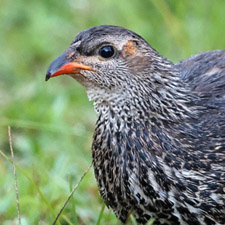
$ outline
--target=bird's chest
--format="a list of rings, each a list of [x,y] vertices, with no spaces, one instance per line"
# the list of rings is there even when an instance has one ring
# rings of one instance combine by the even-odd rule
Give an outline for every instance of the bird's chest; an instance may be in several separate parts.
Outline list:
[[[130,182],[131,176],[136,176],[135,167],[134,157],[131,153],[127,155],[126,148],[126,143],[122,139],[121,135],[126,135],[120,132],[112,133],[108,130],[101,127],[95,131],[94,140],[92,148],[93,159],[95,174],[99,187],[100,194],[101,194],[107,205],[111,207],[120,218],[126,220],[128,212],[131,210],[131,202],[133,197],[131,191],[132,187]]]
[[[155,159],[145,152],[147,147],[152,147],[150,137],[147,137],[147,132],[145,136],[143,131],[138,131],[133,128],[135,127],[130,128],[132,131],[125,127],[122,129],[116,131],[108,129],[111,126],[103,123],[96,127],[92,149],[95,175],[98,182],[100,193],[104,199],[107,205],[111,207],[119,218],[123,221],[125,221],[130,212],[136,213],[136,218],[141,218],[140,222],[148,221],[157,211],[161,211],[163,207],[169,213],[172,209],[172,205],[167,199],[165,187],[168,187],[167,181],[162,177],[163,173],[157,166]]]

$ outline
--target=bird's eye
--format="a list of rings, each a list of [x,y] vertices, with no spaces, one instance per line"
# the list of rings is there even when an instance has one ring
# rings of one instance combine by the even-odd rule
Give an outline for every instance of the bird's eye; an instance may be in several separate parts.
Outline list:
[[[108,45],[101,47],[99,50],[99,55],[104,58],[112,58],[110,57],[114,56],[115,52],[114,47],[110,45]]]

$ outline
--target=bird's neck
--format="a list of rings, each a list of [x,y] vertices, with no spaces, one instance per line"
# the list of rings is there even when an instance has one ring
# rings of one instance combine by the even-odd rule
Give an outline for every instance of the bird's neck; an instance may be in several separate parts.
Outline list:
[[[178,76],[173,74],[170,76],[165,75],[165,79],[155,74],[139,85],[125,90],[108,92],[99,88],[93,92],[88,93],[90,99],[95,101],[95,109],[98,115],[98,120],[96,124],[96,127],[93,146],[94,153],[93,158],[101,152],[113,151],[120,159],[123,155],[121,151],[126,152],[129,140],[135,141],[137,145],[134,149],[136,149],[148,143],[146,147],[151,155],[151,148],[153,154],[160,154],[164,147],[170,149],[178,149],[177,144],[173,140],[174,135],[181,134],[185,135],[182,140],[185,140],[186,136],[185,132],[190,133],[190,129],[188,126],[188,120],[195,117],[195,110],[192,103],[194,100],[194,96],[189,95],[188,88],[182,86]]]
[[[194,118],[194,108],[190,107],[192,99],[192,96],[185,92],[182,87],[175,86],[172,88],[171,82],[167,88],[168,83],[164,85],[164,90],[158,89],[145,94],[136,94],[130,98],[124,98],[126,90],[121,91],[124,93],[102,93],[101,97],[95,99],[95,109],[98,115],[94,139],[94,143],[97,147],[97,151],[108,150],[118,153],[118,157],[121,153],[120,150],[126,151],[127,147],[123,145],[123,148],[117,148],[122,144],[126,144],[130,137],[138,143],[140,139],[144,143],[149,143],[149,145],[145,147],[150,150],[152,148],[153,150],[157,149],[160,151],[164,142],[170,148],[175,148],[175,144],[173,141],[174,130],[179,131],[178,133],[182,133],[185,131],[189,130],[187,120]],[[130,94],[126,94],[127,96],[131,96]]]
[[[144,105],[139,107],[124,102],[114,107],[108,104],[98,107],[98,113],[99,117],[96,126],[92,148],[92,154],[96,178],[98,182],[100,192],[107,204],[113,207],[113,203],[117,203],[121,201],[129,205],[125,206],[129,209],[133,208],[129,203],[129,196],[125,196],[130,192],[134,192],[133,195],[136,196],[136,191],[141,189],[139,188],[141,179],[145,179],[149,186],[154,186],[149,179],[155,180],[154,172],[150,171],[163,171],[160,165],[162,164],[164,155],[163,148],[170,149],[174,149],[175,144],[170,136],[171,130],[168,123],[164,119],[156,118],[150,113],[151,111],[143,110]],[[161,172],[159,179],[163,186],[167,187],[166,175]],[[149,171],[140,165],[145,164],[150,169]],[[126,191],[123,195],[119,194],[124,187]],[[157,191],[152,189],[151,195],[156,195]],[[170,169],[168,165],[165,169],[169,174]],[[178,146],[177,148],[177,155],[180,154]],[[141,173],[143,177],[139,177]]]
[[[91,97],[89,92],[89,97],[95,98],[95,108],[98,115],[92,148],[92,152],[95,174],[98,181],[100,192],[107,203],[112,206],[112,202],[117,202],[122,198],[124,202],[128,202],[129,197],[115,194],[124,188],[131,191],[139,190],[139,182],[142,178],[148,185],[153,187],[152,195],[159,191],[167,188],[168,184],[167,176],[171,171],[170,167],[174,161],[170,159],[182,155],[180,139],[173,138],[174,133],[180,133],[185,132],[186,127],[181,125],[188,116],[189,118],[189,113],[187,104],[188,94],[182,92],[182,87],[173,87],[171,83],[164,83],[164,89],[151,87],[151,91],[144,94],[137,94],[137,91],[133,96],[124,90],[119,93],[108,93],[96,94]],[[155,181],[157,174],[153,171],[167,171],[167,175],[161,172],[157,179],[159,179],[162,187],[157,186]],[[178,169],[183,161],[181,156],[176,162],[178,162],[176,166]],[[147,165],[148,171],[141,165]],[[146,87],[139,87],[140,91]],[[168,159],[167,165],[163,162]],[[140,174],[144,175],[141,178]],[[128,205],[127,208],[132,207]],[[164,165],[163,169],[161,165]]]
[[[179,77],[172,74],[168,79],[168,75],[163,78],[161,74],[154,73],[151,77],[147,77],[145,81],[135,85],[132,87],[123,88],[116,90],[107,90],[100,87],[90,87],[87,91],[89,99],[94,101],[94,107],[100,120],[108,121],[110,120],[114,121],[116,120],[126,124],[126,120],[143,121],[143,119],[150,120],[150,118],[155,118],[158,122],[177,123],[193,115],[194,110],[191,106],[195,97],[189,94],[188,87],[184,87]]]

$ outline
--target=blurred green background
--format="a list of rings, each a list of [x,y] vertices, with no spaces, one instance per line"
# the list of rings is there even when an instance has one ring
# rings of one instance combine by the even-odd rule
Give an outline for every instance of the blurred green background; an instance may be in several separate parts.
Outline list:
[[[91,103],[87,99],[84,89],[69,77],[64,76],[45,82],[45,73],[51,61],[64,51],[78,32],[89,27],[104,24],[120,25],[135,31],[142,36],[156,49],[163,55],[175,62],[199,52],[225,48],[225,0],[214,1],[210,0],[187,1],[175,0],[166,1],[160,0],[69,0],[62,1],[46,0],[31,1],[25,0],[0,0],[0,149],[5,155],[10,156],[9,144],[7,130],[9,124],[12,128],[13,144],[16,164],[18,165],[17,174],[22,225],[35,224],[52,224],[54,217],[62,206],[68,195],[72,186],[78,182],[81,176],[91,163],[91,144],[96,116]],[[78,188],[60,218],[60,224],[119,224],[112,212],[105,209],[100,222],[98,220],[103,203],[99,195],[92,168]],[[17,224],[17,216],[15,190],[12,164],[0,153],[0,224],[6,225]]]

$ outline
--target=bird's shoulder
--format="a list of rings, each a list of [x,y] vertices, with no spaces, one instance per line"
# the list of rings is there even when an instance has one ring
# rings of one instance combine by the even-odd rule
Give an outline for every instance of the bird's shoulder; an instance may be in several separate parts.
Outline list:
[[[218,94],[224,96],[224,103],[225,101],[225,50],[217,50],[213,51],[210,51],[195,55],[189,58],[183,60],[179,62],[174,66],[180,71],[180,75],[181,79],[185,82],[189,84],[192,90],[203,94]]]
[[[198,98],[193,102],[193,106],[198,108],[198,114],[197,118],[188,122],[193,128],[190,132],[198,132],[198,137],[194,143],[194,148],[197,153],[199,149],[201,149],[200,153],[205,153],[203,158],[207,158],[208,162],[215,163],[222,166],[225,166],[225,142],[224,144],[225,132],[225,50],[216,50],[199,54],[186,59],[176,64],[177,69],[180,71],[180,76],[183,82],[189,86],[191,90],[191,92],[197,94]]]

